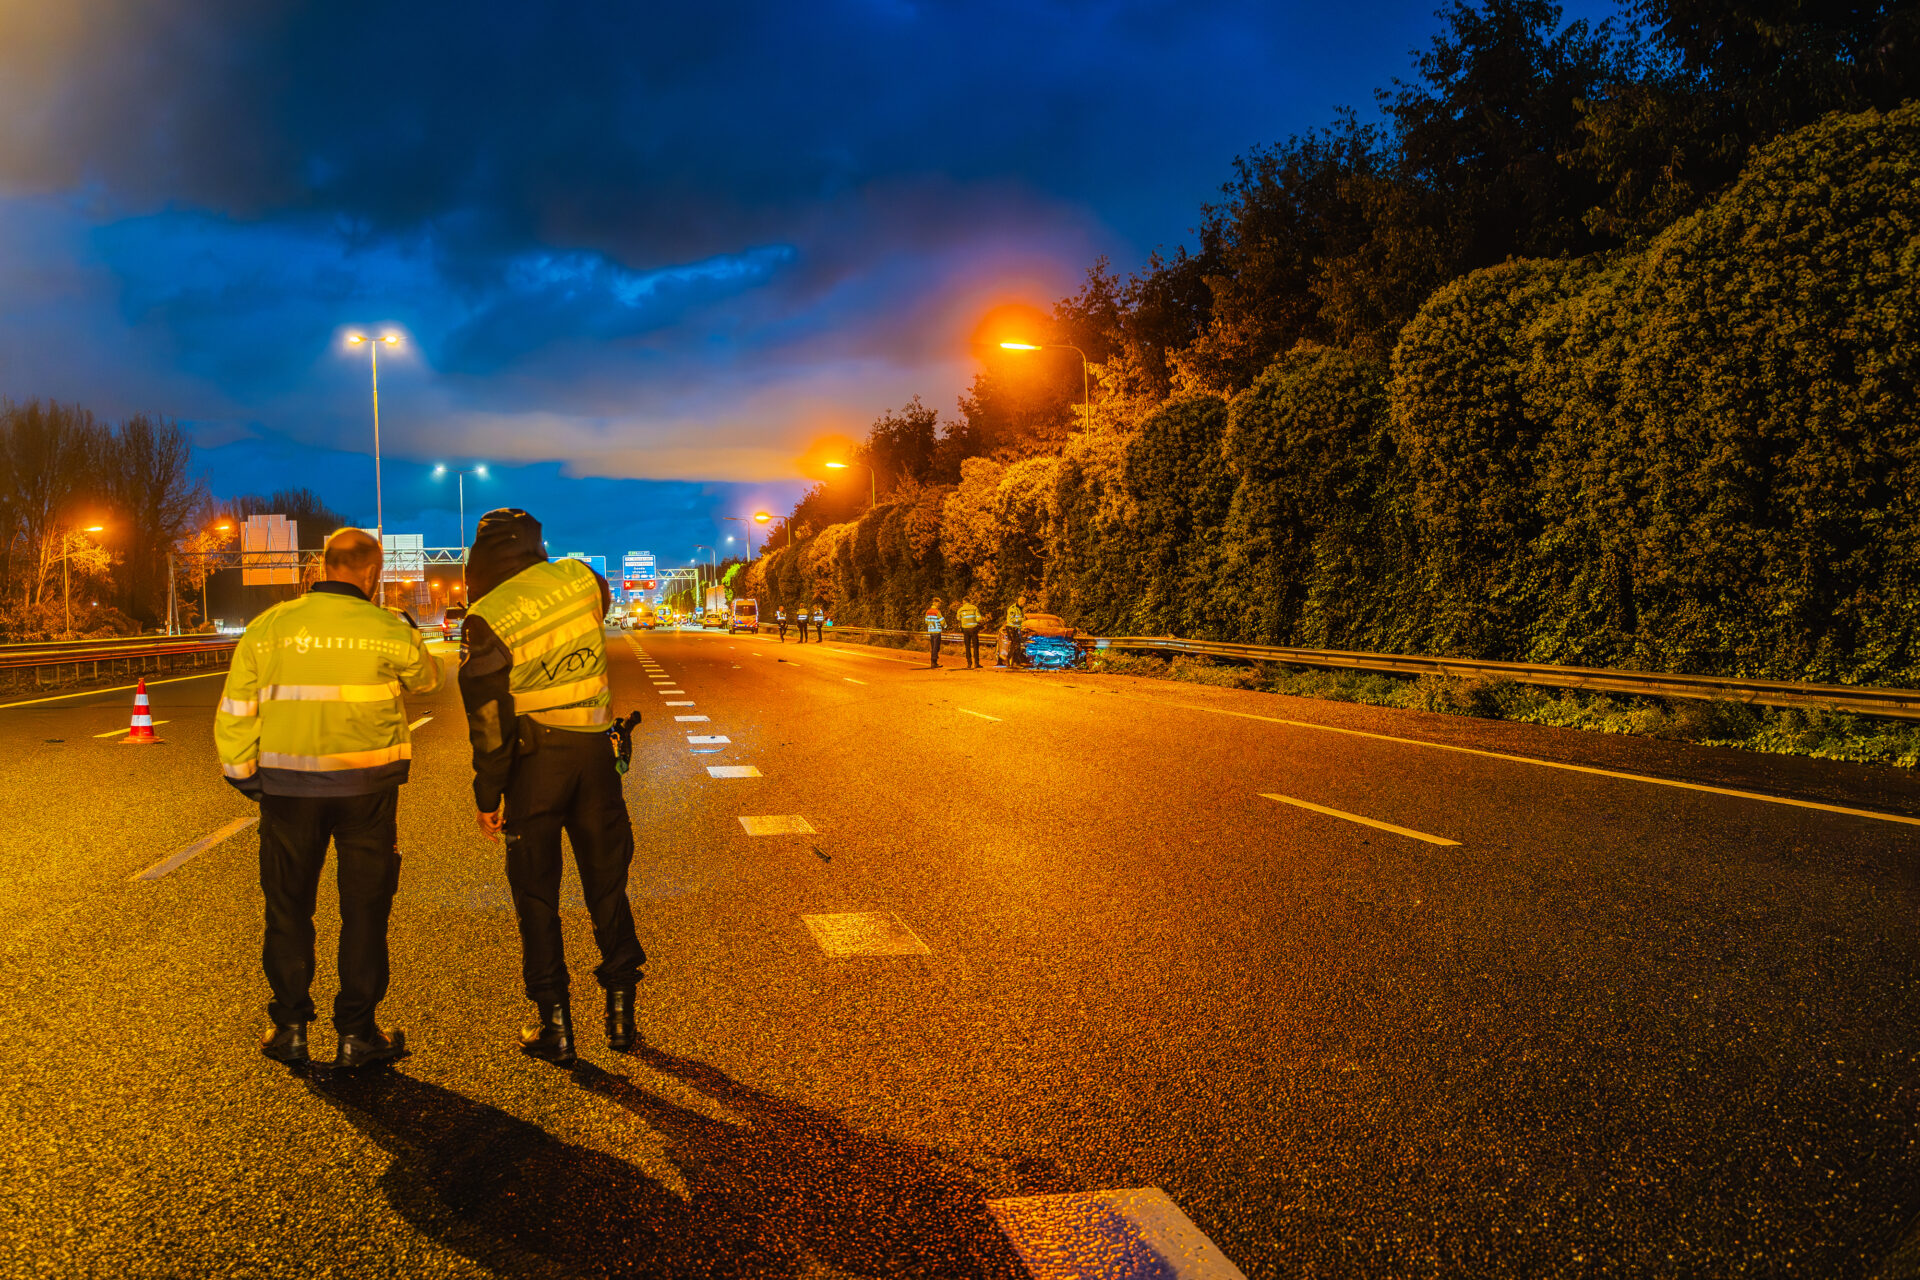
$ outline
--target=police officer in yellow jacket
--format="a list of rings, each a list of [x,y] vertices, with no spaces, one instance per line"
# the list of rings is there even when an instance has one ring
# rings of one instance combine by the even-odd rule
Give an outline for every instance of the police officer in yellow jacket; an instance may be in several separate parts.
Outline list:
[[[964,655],[967,669],[979,669],[981,665],[979,639],[982,620],[980,610],[968,596],[959,606],[957,612],[957,622],[962,634]]]
[[[414,627],[370,601],[383,569],[380,544],[362,530],[347,529],[330,536],[324,554],[325,579],[300,598],[276,605],[252,621],[237,645],[215,719],[216,747],[226,780],[260,804],[259,857],[266,916],[262,963],[273,995],[268,1011],[275,1028],[262,1039],[262,1052],[285,1063],[308,1061],[307,1026],[316,1016],[309,991],[314,967],[313,906],[330,839],[336,850],[341,920],[338,960],[340,988],[333,1007],[338,1067],[355,1067],[396,1057],[405,1051],[402,1031],[377,1027],[374,1013],[390,982],[386,930],[399,872],[396,829],[398,787],[408,779],[411,750],[403,693],[428,694],[440,685],[440,668]]]
[[[576,1058],[560,918],[561,832],[569,838],[601,958],[594,975],[605,993],[608,1045],[621,1053],[635,1046],[634,999],[644,957],[626,891],[634,838],[609,737],[611,697],[602,622],[609,604],[608,584],[580,560],[547,561],[540,523],[524,511],[500,508],[481,517],[465,571],[471,605],[463,627],[460,685],[469,723],[479,827],[492,840],[504,832],[507,874],[522,939],[524,992],[536,1004],[538,1023],[521,1033],[521,1047],[532,1056],[564,1065]]]

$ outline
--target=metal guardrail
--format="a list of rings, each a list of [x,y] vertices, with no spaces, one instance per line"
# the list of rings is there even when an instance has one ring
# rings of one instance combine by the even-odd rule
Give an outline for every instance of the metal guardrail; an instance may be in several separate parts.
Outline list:
[[[1464,678],[1502,678],[1534,686],[1674,699],[1719,699],[1773,707],[1807,707],[1901,719],[1920,719],[1920,690],[1804,683],[1758,679],[1626,671],[1484,660],[1237,644],[1166,637],[1116,637],[1078,636],[1075,643],[1092,652],[1109,649],[1195,655],[1336,669],[1374,671],[1408,676],[1437,675]],[[828,627],[831,634],[919,638],[925,633],[853,626]]]
[[[0,686],[48,688],[118,677],[164,674],[184,668],[221,667],[236,646],[234,638],[145,637],[124,639],[120,642],[102,646],[77,643],[16,647],[0,651]]]

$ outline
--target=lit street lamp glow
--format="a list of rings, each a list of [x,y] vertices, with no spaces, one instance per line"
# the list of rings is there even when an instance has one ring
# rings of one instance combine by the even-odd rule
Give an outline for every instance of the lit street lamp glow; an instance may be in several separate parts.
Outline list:
[[[1083,415],[1085,426],[1090,430],[1091,424],[1089,363],[1083,350],[1072,344],[1060,343],[1037,344],[1013,341],[1002,341],[998,345],[1005,350],[1031,352],[1053,349],[1073,350],[1080,359],[1083,375]]]
[[[852,463],[841,461],[829,461],[824,464],[827,469],[842,470],[858,466],[868,470],[870,477],[870,509],[877,504],[877,474],[870,464],[862,463]]]

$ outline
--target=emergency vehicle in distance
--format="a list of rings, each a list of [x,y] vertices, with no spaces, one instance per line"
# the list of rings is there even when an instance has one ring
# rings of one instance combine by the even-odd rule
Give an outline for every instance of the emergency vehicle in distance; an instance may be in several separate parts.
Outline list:
[[[730,635],[742,630],[751,634],[758,631],[757,599],[743,598],[732,602],[728,623],[728,631]]]

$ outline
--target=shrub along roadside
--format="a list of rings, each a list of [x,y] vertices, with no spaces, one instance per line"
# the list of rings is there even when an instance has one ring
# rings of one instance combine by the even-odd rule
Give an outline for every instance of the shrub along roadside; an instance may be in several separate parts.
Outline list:
[[[1176,680],[1190,683],[1612,733],[1630,734],[1765,752],[1913,768],[1920,765],[1920,726],[1822,709],[1756,707],[1730,700],[1666,700],[1549,690],[1492,676],[1472,679],[1428,675],[1410,679],[1381,673],[1293,668],[1278,664],[1243,665],[1184,655],[1170,659],[1109,651],[1094,658],[1088,668],[1094,672]]]

